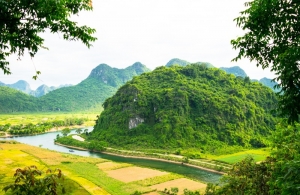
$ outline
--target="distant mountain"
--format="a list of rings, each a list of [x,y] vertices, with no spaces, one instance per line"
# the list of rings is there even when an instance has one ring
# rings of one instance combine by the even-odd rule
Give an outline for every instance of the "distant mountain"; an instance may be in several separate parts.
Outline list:
[[[174,58],[170,60],[166,65],[168,67],[175,65],[184,66],[186,66],[190,64],[204,65],[209,68],[215,67],[213,65],[207,62],[197,62],[193,63],[183,60],[176,58]]]
[[[41,86],[32,94],[40,98],[35,98],[12,89],[9,90],[10,98],[9,95],[2,94],[0,90],[0,103],[3,107],[0,112],[33,111],[31,110],[42,111],[72,111],[96,109],[99,110],[105,100],[116,92],[118,88],[134,77],[150,70],[144,65],[138,62],[124,69],[113,68],[105,64],[101,64],[92,70],[90,74],[87,78],[77,85],[65,87],[59,86],[62,87],[53,91],[54,87],[49,87],[45,85]],[[8,100],[14,101],[14,109],[10,109],[7,103]],[[8,90],[8,87],[1,87],[2,91]],[[22,105],[35,105],[32,107]],[[18,97],[22,95],[22,99]],[[23,109],[16,109],[19,107]]]
[[[60,88],[72,86],[71,84],[64,84],[66,85],[61,85],[57,87],[53,86],[49,87],[47,85],[43,85],[39,86],[36,90],[31,92],[30,95],[32,95],[36,97],[40,97],[43,96],[52,91]]]
[[[27,82],[23,80],[20,80],[15,83],[11,84],[6,84],[2,83],[6,86],[11,88],[16,89],[23,92],[27,94],[30,94],[32,90],[31,89],[29,83],[27,83]]]
[[[47,85],[43,85],[39,86],[36,90],[32,90],[30,87],[29,83],[23,80],[20,80],[15,83],[11,84],[6,84],[2,82],[0,82],[0,86],[4,86],[18,90],[29,95],[31,95],[35,97],[39,97],[44,95],[50,92],[51,91],[55,90],[59,88],[67,86],[72,86],[68,84],[64,85],[60,85],[59,87],[53,87],[55,86],[48,87]]]
[[[278,89],[276,88],[277,89],[274,88],[278,83],[274,81],[271,81],[273,80],[265,77],[261,79],[260,78],[259,82],[268,87],[272,89],[273,91],[278,92],[282,89]]]
[[[248,76],[247,75],[243,69],[242,69],[238,66],[235,66],[231,67],[227,68],[229,67],[220,67],[220,69],[225,71],[226,72],[230,74],[234,74],[237,78],[239,76],[244,78]]]
[[[103,102],[109,97],[113,95],[117,90],[117,89],[135,76],[139,75],[145,72],[151,71],[144,65],[138,62],[124,69],[113,68],[106,64],[101,64],[92,70],[89,76],[79,84],[74,86],[61,88],[53,91],[41,97],[39,101],[41,106],[40,109],[43,111],[73,111],[80,110],[95,109],[101,107]]]

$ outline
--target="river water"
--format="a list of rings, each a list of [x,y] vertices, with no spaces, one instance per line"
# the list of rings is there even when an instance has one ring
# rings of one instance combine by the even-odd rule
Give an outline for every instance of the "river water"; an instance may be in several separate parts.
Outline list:
[[[74,152],[70,152],[68,148],[54,144],[54,140],[58,134],[62,135],[59,132],[52,132],[33,136],[28,136],[9,138],[0,138],[2,140],[15,140],[19,142],[34,146],[45,148],[65,153],[71,153],[77,155],[89,157],[103,158],[117,162],[124,162],[140,166],[152,168],[166,171],[181,174],[194,179],[208,183],[218,183],[221,175],[203,170],[187,166],[171,163],[152,160],[143,159],[135,158],[128,158],[98,153],[86,151],[82,151],[74,149],[73,148]],[[89,131],[93,130],[90,126]],[[74,129],[71,133],[75,133]]]

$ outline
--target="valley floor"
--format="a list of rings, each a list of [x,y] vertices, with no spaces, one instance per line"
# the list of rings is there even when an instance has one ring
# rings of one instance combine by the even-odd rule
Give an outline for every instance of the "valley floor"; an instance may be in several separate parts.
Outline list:
[[[184,189],[205,191],[206,184],[188,179],[181,175],[152,169],[139,167],[126,163],[119,163],[99,158],[85,157],[69,154],[61,153],[41,148],[18,143],[12,141],[10,142],[0,142],[0,159],[1,157],[0,166],[1,171],[0,176],[0,194],[5,194],[2,190],[3,187],[14,182],[13,176],[14,172],[17,168],[24,168],[25,166],[36,165],[40,170],[44,170],[47,168],[55,169],[56,168],[60,168],[67,178],[64,182],[67,192],[67,194],[82,195],[88,194],[101,195],[106,195],[110,194],[114,195],[129,195],[137,191],[150,195],[159,195],[165,188],[170,189],[173,187],[179,187],[179,194],[183,194]]]

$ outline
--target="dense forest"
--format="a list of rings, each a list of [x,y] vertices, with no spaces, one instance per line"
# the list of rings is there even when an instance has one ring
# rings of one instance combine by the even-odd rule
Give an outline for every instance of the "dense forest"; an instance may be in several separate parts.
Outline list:
[[[118,88],[124,84],[133,77],[139,75],[144,72],[150,72],[149,68],[138,62],[124,69],[113,68],[105,64],[101,64],[92,70],[89,76],[78,85],[60,88],[49,93],[39,98],[35,98],[19,91],[6,87],[0,86],[1,93],[0,94],[0,100],[1,104],[0,109],[0,113],[21,112],[26,112],[37,111],[41,112],[56,111],[73,111],[92,110],[97,111],[101,110],[102,104],[105,100],[107,98],[111,96],[116,92]]]
[[[119,89],[115,95],[104,102],[104,110],[96,123],[92,138],[107,141],[110,145],[132,147],[175,148],[195,147],[207,151],[213,152],[218,148],[225,146],[262,147],[268,145],[268,137],[274,128],[276,120],[275,114],[270,111],[275,110],[277,100],[274,92],[258,82],[251,82],[249,78],[236,77],[216,68],[209,68],[205,65],[193,65],[183,66],[160,67],[149,73],[145,73],[127,83]]]
[[[20,112],[25,111],[30,112],[34,112],[38,110],[38,105],[37,100],[34,96],[28,95],[20,91],[4,86],[0,86],[0,111],[1,113]]]

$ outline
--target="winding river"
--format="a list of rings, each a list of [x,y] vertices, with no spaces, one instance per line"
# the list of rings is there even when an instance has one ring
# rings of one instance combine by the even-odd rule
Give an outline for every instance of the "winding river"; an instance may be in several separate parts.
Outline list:
[[[152,168],[176,173],[181,174],[194,179],[208,183],[218,183],[221,175],[203,170],[187,166],[172,163],[153,160],[134,158],[129,158],[98,153],[91,152],[87,151],[82,151],[73,149],[75,152],[69,152],[68,148],[54,144],[54,140],[59,132],[52,132],[33,136],[28,136],[8,138],[0,138],[2,140],[15,140],[19,142],[34,146],[46,148],[48,149],[66,153],[70,153],[78,155],[82,156],[102,158],[110,160],[117,162],[124,162],[129,163],[140,166]],[[89,131],[93,130],[90,126]],[[74,130],[71,132],[73,133],[76,131]]]

